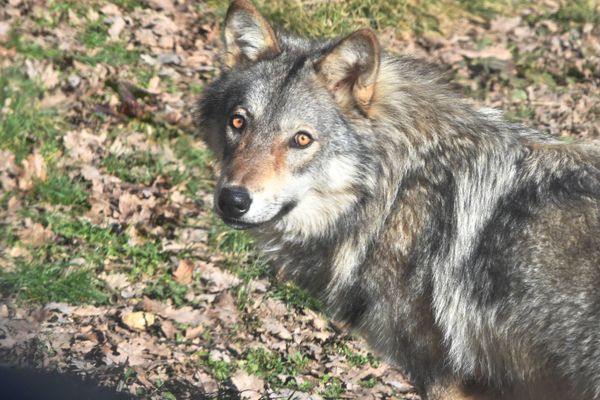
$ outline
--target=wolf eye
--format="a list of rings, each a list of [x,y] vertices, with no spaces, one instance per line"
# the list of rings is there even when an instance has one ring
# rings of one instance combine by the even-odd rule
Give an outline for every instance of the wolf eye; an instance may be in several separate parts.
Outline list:
[[[305,148],[312,144],[313,140],[312,136],[308,133],[303,131],[301,131],[295,134],[293,141],[293,145],[301,149]]]
[[[231,118],[230,122],[230,126],[234,129],[238,131],[239,131],[243,130],[246,124],[246,120],[245,120],[244,116],[243,116],[239,114],[234,114]]]

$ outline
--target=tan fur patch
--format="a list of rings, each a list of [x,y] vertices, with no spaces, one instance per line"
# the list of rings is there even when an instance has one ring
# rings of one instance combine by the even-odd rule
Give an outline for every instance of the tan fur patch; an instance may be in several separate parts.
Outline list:
[[[230,170],[229,180],[230,184],[242,186],[247,188],[252,191],[259,191],[268,186],[272,186],[273,182],[282,181],[281,176],[285,166],[287,158],[287,147],[281,143],[277,142],[272,145],[270,152],[262,151],[251,151],[249,143],[250,139],[250,134],[243,138],[234,155]]]

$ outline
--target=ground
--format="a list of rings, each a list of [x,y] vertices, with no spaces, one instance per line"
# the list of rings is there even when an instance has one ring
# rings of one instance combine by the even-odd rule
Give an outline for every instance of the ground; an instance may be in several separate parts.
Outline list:
[[[418,399],[408,379],[374,353],[346,327],[329,318],[319,302],[291,284],[278,281],[255,252],[251,238],[223,226],[211,213],[214,168],[211,155],[198,139],[192,117],[195,98],[219,71],[220,25],[227,4],[218,1],[156,0],[69,1],[63,0],[7,0],[0,11],[0,361],[10,369],[0,369],[0,376],[19,366],[78,377],[139,398],[313,398]],[[392,52],[410,54],[434,62],[470,103],[504,109],[509,117],[567,141],[597,139],[600,135],[600,6],[594,0],[546,1],[433,0],[424,4],[412,0],[327,2],[282,0],[260,3],[263,12],[278,23],[302,35],[339,35],[367,25],[376,30],[384,46]]]

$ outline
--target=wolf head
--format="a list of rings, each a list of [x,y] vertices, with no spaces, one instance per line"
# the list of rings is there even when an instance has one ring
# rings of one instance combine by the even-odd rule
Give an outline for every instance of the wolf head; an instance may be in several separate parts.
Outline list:
[[[332,40],[314,41],[293,37],[271,26],[248,0],[235,0],[230,6],[224,23],[225,65],[220,77],[205,89],[199,105],[199,125],[201,134],[220,162],[221,174],[216,188],[214,206],[216,211],[226,223],[237,228],[249,228],[267,225],[284,230],[295,230],[308,235],[317,232],[325,232],[328,225],[360,200],[361,182],[365,180],[369,139],[362,128],[367,127],[380,64],[380,47],[374,34],[369,30],[360,30],[344,38]]]

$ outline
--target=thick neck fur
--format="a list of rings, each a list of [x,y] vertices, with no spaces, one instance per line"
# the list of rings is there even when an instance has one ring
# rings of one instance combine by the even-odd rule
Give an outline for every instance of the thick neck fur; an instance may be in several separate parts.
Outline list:
[[[334,301],[337,292],[360,278],[360,271],[373,245],[387,229],[398,229],[386,223],[392,213],[405,212],[411,215],[408,205],[397,204],[401,191],[409,189],[417,192],[420,185],[434,186],[441,194],[455,196],[455,210],[444,210],[449,214],[464,220],[463,232],[455,246],[467,245],[470,237],[487,220],[485,215],[471,216],[468,212],[469,205],[463,202],[470,197],[469,187],[485,184],[482,176],[486,170],[493,170],[499,165],[504,174],[501,181],[495,181],[496,187],[486,190],[488,197],[476,200],[488,204],[490,213],[495,202],[508,187],[515,173],[516,159],[522,155],[517,146],[519,138],[510,136],[499,126],[501,122],[496,115],[482,114],[461,102],[438,80],[436,72],[411,59],[399,59],[385,56],[382,61],[381,70],[372,108],[367,119],[357,113],[352,119],[364,148],[360,152],[377,156],[365,159],[361,179],[353,193],[357,198],[352,207],[341,213],[323,230],[313,237],[294,233],[294,226],[284,230],[257,232],[264,242],[266,252],[287,276],[310,288],[320,297]],[[397,240],[398,248],[407,253],[422,245],[418,240],[420,226],[417,219],[428,220],[426,215],[415,217],[414,225],[404,227],[403,233]],[[454,182],[452,173],[455,168],[470,169],[465,182]],[[494,136],[494,148],[483,149],[479,138],[483,135]],[[445,181],[436,182],[434,177],[445,176]],[[307,258],[304,251],[311,248],[311,256]],[[478,126],[482,131],[472,131],[472,126]]]

